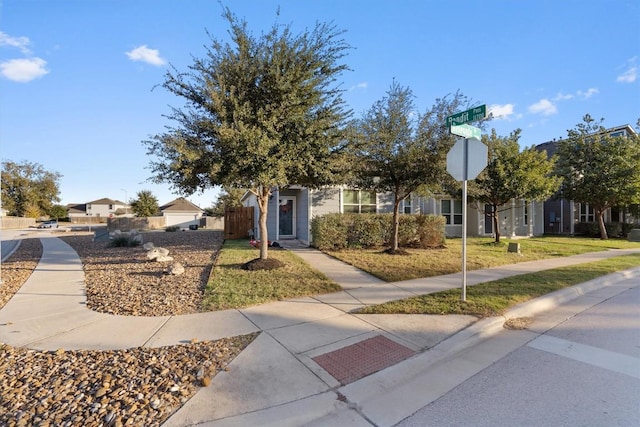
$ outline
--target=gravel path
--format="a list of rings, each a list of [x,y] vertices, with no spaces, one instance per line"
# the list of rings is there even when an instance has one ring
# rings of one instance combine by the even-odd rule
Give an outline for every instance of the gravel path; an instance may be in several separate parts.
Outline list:
[[[257,335],[252,334],[209,342],[195,342],[184,345],[155,348],[136,348],[112,351],[65,351],[45,352],[12,347],[0,343],[0,425],[15,426],[158,426],[191,397],[202,386],[207,386],[212,376],[226,367]],[[80,254],[85,270],[89,306],[98,311],[121,314],[158,315],[190,313],[200,311],[203,287],[208,278],[222,239],[218,232],[199,231],[171,233],[144,233],[144,240],[169,249],[174,259],[185,266],[185,273],[180,276],[164,275],[167,265],[146,260],[145,251],[140,248],[109,248],[106,243],[91,243],[91,236],[66,236],[62,238]],[[0,288],[0,307],[4,305],[26,280],[38,263],[43,249],[38,238],[24,239],[18,250],[2,266],[2,284]]]

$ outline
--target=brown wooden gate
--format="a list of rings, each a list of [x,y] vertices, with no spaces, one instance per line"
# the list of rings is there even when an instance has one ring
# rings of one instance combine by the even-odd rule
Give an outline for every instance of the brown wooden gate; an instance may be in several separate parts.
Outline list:
[[[224,230],[224,239],[233,239],[248,238],[250,229],[253,233],[254,223],[254,207],[235,207],[225,209]]]

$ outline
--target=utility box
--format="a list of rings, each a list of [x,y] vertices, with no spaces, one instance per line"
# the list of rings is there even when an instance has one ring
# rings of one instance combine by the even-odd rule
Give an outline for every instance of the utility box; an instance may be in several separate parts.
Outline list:
[[[508,252],[511,253],[515,253],[520,254],[520,243],[510,242],[508,245]]]

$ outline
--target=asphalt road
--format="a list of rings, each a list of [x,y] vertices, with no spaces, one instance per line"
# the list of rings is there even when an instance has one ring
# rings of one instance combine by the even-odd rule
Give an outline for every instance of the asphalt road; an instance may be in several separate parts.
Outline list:
[[[608,426],[640,426],[640,287],[634,287],[567,320],[512,352],[396,425],[399,427],[420,426]]]

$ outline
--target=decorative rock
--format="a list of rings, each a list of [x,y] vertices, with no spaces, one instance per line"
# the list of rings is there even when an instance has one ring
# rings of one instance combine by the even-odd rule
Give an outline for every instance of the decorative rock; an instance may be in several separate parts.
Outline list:
[[[148,259],[158,261],[158,258],[165,258],[169,255],[169,250],[165,248],[159,247],[155,247],[148,251],[147,256]]]
[[[167,274],[176,276],[181,275],[185,272],[185,269],[181,263],[175,262],[177,263],[173,263],[169,268],[168,267]]]
[[[147,242],[143,244],[143,248],[144,250],[149,251],[155,247],[153,242]]]

